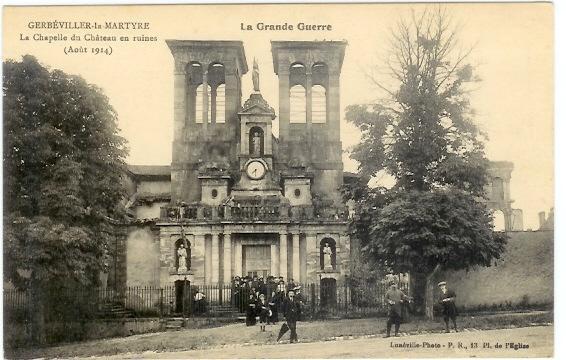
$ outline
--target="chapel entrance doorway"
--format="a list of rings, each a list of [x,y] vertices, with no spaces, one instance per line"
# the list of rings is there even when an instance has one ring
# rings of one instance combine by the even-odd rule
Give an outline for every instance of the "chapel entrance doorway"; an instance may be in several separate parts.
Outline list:
[[[266,278],[270,274],[271,266],[271,250],[269,245],[245,245],[242,252],[243,254],[243,273],[249,276],[254,277],[252,276],[262,277]]]
[[[322,308],[331,307],[336,306],[337,300],[337,293],[336,280],[332,278],[325,278],[321,279],[320,288],[320,304]]]
[[[174,282],[175,288],[175,306],[174,310],[176,314],[186,314],[190,313],[190,309],[192,302],[190,282],[187,280],[178,280]]]

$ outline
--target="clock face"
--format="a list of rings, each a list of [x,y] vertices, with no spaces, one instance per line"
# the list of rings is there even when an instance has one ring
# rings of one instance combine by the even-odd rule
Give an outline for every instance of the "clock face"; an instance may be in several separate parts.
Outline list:
[[[251,161],[247,166],[246,172],[248,176],[252,179],[256,180],[260,179],[265,175],[266,169],[263,163],[259,161]]]

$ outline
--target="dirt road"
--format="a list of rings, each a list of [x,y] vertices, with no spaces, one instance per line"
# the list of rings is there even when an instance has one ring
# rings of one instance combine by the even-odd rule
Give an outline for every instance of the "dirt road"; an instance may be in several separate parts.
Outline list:
[[[429,357],[433,358],[444,357],[547,357],[553,355],[553,326],[536,326],[523,328],[465,332],[445,334],[439,333],[387,338],[369,338],[311,343],[286,344],[251,346],[228,346],[213,349],[163,353],[147,352],[140,354],[123,354],[111,358],[119,359],[166,358],[287,358],[354,358],[369,357],[373,358],[392,357]]]

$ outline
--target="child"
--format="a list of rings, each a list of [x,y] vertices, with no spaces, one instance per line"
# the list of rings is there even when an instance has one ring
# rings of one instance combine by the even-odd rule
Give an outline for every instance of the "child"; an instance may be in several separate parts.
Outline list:
[[[260,331],[265,332],[265,325],[270,315],[269,312],[270,312],[268,303],[267,302],[264,294],[260,294],[257,308],[259,313],[260,329]]]
[[[252,326],[256,324],[256,299],[254,294],[250,292],[247,305],[246,316],[246,325],[248,326]]]

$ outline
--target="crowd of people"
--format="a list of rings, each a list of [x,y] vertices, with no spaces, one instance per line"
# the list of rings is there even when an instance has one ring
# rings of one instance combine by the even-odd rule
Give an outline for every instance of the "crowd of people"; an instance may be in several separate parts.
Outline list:
[[[246,312],[246,326],[255,326],[259,319],[260,331],[266,331],[266,325],[275,324],[282,320],[283,323],[278,336],[278,341],[286,331],[291,330],[291,342],[297,342],[296,323],[301,317],[301,309],[305,302],[301,292],[301,286],[296,284],[292,278],[286,283],[283,277],[277,277],[237,276],[232,279],[232,305],[238,308],[240,312]],[[385,300],[389,307],[386,333],[385,337],[389,337],[394,324],[395,336],[399,336],[399,330],[401,322],[404,317],[403,310],[407,310],[405,305],[414,300],[398,288],[398,278],[389,281],[389,288],[385,295]],[[452,322],[453,328],[457,331],[456,319],[457,313],[455,302],[456,295],[454,291],[447,288],[446,281],[438,284],[441,294],[439,302],[445,324],[445,331],[449,332],[449,322]],[[194,297],[195,303],[195,312],[205,312],[205,296],[198,290]]]
[[[300,316],[300,306],[303,304],[304,300],[301,294],[301,286],[297,285],[292,278],[286,283],[283,277],[279,277],[269,276],[265,278],[256,276],[252,277],[248,276],[242,277],[237,276],[232,279],[233,295],[233,304],[238,307],[241,312],[246,312],[246,325],[251,326],[256,325],[259,319],[260,331],[265,331],[266,325],[275,324],[281,320],[285,320],[285,324],[291,332],[291,340],[296,340],[296,329],[294,325]]]

